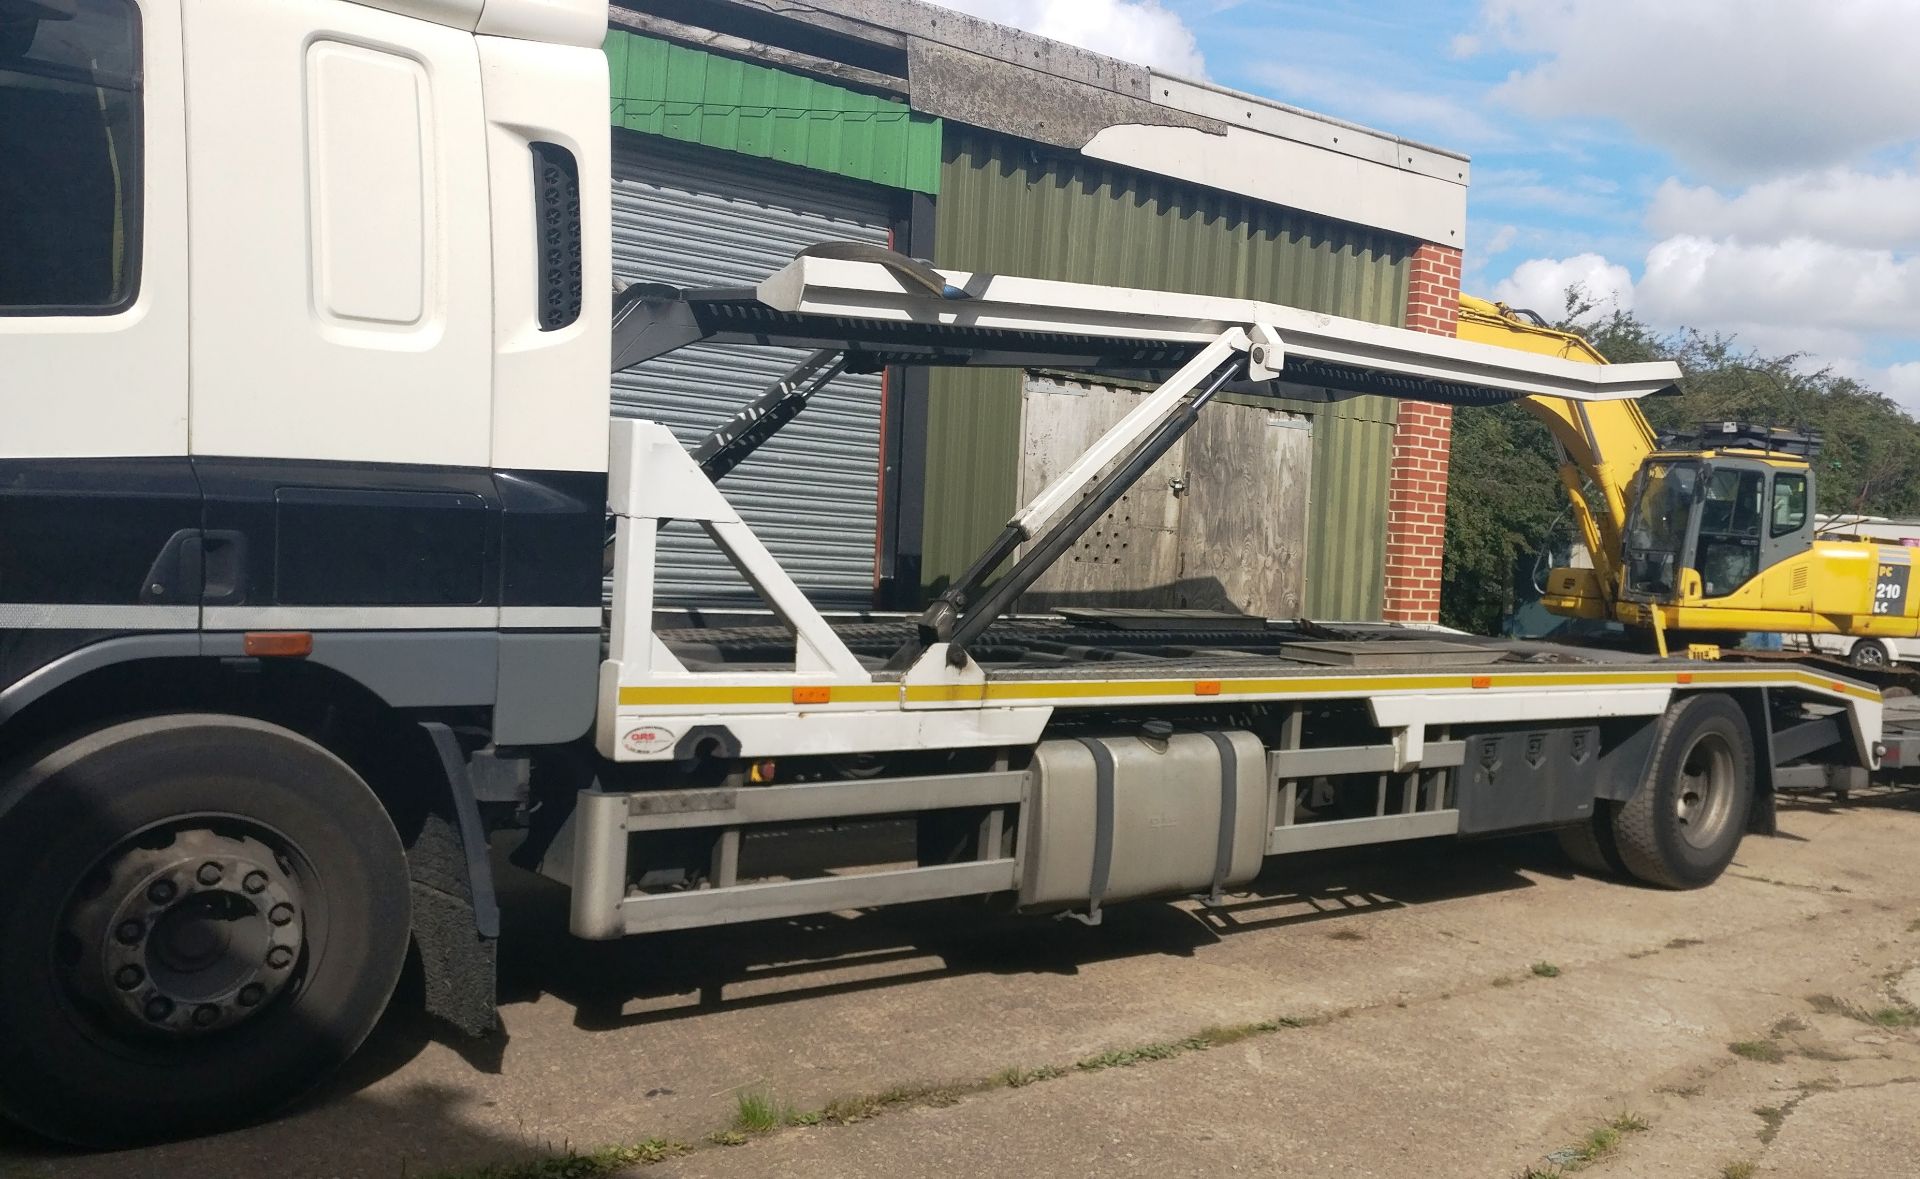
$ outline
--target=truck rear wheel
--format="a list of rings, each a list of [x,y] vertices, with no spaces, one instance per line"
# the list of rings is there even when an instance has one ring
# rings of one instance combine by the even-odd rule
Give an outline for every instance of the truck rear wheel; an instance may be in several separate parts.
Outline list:
[[[1647,884],[1674,889],[1699,888],[1711,883],[1722,873],[1737,851],[1751,807],[1755,779],[1753,741],[1747,718],[1736,702],[1721,693],[1687,696],[1668,708],[1645,776],[1636,792],[1615,813],[1613,829],[1617,850],[1629,874]]]
[[[228,716],[178,715],[126,722],[91,733],[37,759],[0,787],[0,1113],[45,1137],[97,1148],[189,1136],[261,1118],[319,1083],[356,1050],[386,1006],[404,962],[410,927],[408,876],[399,838],[378,799],[346,764],[306,738],[263,722]]]
[[[1586,821],[1574,826],[1561,828],[1555,832],[1562,851],[1577,869],[1595,876],[1617,877],[1627,874],[1614,841],[1612,804],[1603,799],[1595,800],[1594,814]]]

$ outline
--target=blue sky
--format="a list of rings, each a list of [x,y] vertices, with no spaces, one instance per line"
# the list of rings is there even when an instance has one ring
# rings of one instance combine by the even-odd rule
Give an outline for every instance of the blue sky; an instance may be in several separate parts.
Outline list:
[[[1564,289],[1575,282],[1661,327],[1727,332],[1768,353],[1805,352],[1805,367],[1833,366],[1920,411],[1920,70],[1910,60],[1920,41],[1920,0],[1181,0],[938,0],[986,17],[1469,154],[1473,159],[1465,288],[1557,314]]]

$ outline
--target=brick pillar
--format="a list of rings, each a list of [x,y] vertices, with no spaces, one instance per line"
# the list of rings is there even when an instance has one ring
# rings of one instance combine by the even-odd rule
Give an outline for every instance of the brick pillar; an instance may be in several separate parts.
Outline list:
[[[1390,470],[1383,618],[1388,621],[1435,622],[1438,616],[1447,497],[1452,407],[1404,400],[1399,406]],[[1410,258],[1410,282],[1405,324],[1412,329],[1448,336],[1455,335],[1459,295],[1461,251],[1450,247],[1423,242]]]

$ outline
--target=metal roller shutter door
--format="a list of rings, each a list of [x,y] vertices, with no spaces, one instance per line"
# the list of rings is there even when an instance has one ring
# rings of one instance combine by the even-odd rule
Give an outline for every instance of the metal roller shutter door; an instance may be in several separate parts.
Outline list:
[[[887,189],[615,129],[613,164],[613,267],[617,282],[654,281],[685,287],[754,285],[809,245],[834,239],[887,244],[892,213]],[[809,597],[821,606],[864,607],[872,604],[881,413],[881,377],[842,375],[817,396],[806,411],[720,484],[724,493]],[[646,417],[668,426],[685,443],[695,443],[806,355],[789,349],[693,346],[613,377],[615,416]],[[657,584],[663,604],[758,599],[696,526],[679,522],[664,530]]]

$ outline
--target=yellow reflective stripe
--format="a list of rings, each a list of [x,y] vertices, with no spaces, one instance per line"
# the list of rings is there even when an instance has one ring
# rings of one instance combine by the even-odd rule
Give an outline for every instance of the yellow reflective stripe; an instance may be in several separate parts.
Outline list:
[[[1795,685],[1827,694],[1878,702],[1879,691],[1803,670],[1740,669],[1628,672],[1552,672],[1399,676],[1366,675],[1236,679],[1009,681],[955,685],[908,685],[903,692],[908,703],[1033,703],[1100,698],[1194,698],[1204,682],[1207,697],[1285,696],[1426,691],[1507,691],[1556,687],[1686,687],[1760,685]],[[899,703],[903,691],[898,685],[623,687],[618,696],[622,706],[774,705],[792,707],[795,690],[828,691],[830,704]]]
[[[668,687],[621,687],[618,702],[623,706],[634,706],[770,704],[792,706],[795,691],[825,691],[830,705],[849,703],[895,703],[901,698],[898,684],[878,685],[784,685]]]

